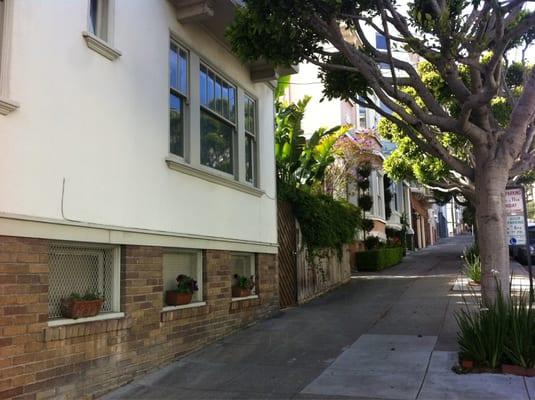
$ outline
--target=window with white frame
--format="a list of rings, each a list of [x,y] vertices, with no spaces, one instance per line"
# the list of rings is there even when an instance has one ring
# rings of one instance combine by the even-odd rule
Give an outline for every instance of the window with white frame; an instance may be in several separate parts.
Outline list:
[[[359,129],[365,129],[368,127],[367,122],[367,115],[366,108],[360,105],[358,105],[358,125]],[[364,101],[364,99],[360,96],[359,95],[359,100]]]
[[[4,28],[5,8],[5,2],[4,0],[0,0],[0,54],[1,54],[3,39],[4,34],[3,32]]]
[[[185,109],[188,99],[188,52],[171,40],[169,52],[169,77],[170,95],[169,99],[170,115],[170,152],[180,157],[184,157],[185,139],[185,127],[186,123],[185,116]]]
[[[248,95],[245,95],[244,105],[245,105],[244,113],[245,127],[245,165],[246,173],[245,175],[246,181],[254,185],[256,180],[256,166],[257,162],[256,145],[256,101]]]
[[[83,295],[87,293],[99,293],[104,299],[102,312],[120,312],[120,249],[115,246],[56,243],[51,245],[49,251],[49,287],[48,291],[49,313],[49,318],[61,318],[61,300],[68,297],[73,293]]]
[[[258,294],[258,290],[257,286],[258,282],[258,277],[256,271],[256,265],[255,254],[249,253],[233,253],[231,256],[232,287],[237,284],[236,276],[246,277],[253,280],[255,284],[251,292],[253,295]]]
[[[110,8],[112,0],[89,0],[89,6],[88,29],[89,33],[90,33],[106,42],[110,40],[110,29],[111,15]]]
[[[10,49],[12,33],[13,14],[14,0],[0,0],[0,114],[5,115],[15,110],[19,107],[18,103],[10,99],[9,86],[9,76],[10,62],[9,58],[11,53]]]
[[[201,251],[193,250],[175,250],[163,254],[163,275],[164,297],[166,291],[176,289],[177,285],[176,278],[180,275],[186,275],[197,281],[198,288],[199,290],[193,293],[192,302],[203,302],[203,280],[202,257]]]
[[[234,175],[235,162],[234,151],[236,144],[236,88],[206,65],[200,64],[200,96],[201,100],[200,111],[200,138],[201,164],[228,174]]]
[[[384,218],[385,216],[385,210],[383,198],[384,198],[384,194],[383,175],[378,172],[376,172],[376,189],[375,193],[376,197],[376,215],[379,217]]]

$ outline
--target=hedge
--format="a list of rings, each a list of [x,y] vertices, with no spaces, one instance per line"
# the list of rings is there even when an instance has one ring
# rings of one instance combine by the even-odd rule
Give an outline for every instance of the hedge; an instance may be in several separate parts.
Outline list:
[[[379,271],[397,264],[403,259],[403,247],[385,247],[356,253],[356,259],[357,269],[360,271]]]

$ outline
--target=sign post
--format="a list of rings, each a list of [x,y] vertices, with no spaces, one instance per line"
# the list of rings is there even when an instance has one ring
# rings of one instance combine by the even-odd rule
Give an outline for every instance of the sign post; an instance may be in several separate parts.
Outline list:
[[[522,245],[526,246],[529,279],[530,283],[530,304],[532,304],[534,299],[534,292],[532,274],[532,267],[530,246],[528,232],[528,223],[526,202],[524,188],[519,186],[507,188],[505,192],[505,203],[506,213],[507,235],[509,240],[509,244],[514,245]]]

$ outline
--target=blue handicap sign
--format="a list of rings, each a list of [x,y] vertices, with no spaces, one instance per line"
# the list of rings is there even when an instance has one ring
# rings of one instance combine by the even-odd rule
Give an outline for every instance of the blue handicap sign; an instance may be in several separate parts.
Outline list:
[[[516,238],[511,238],[510,240],[510,244],[513,245],[515,245],[517,242]]]

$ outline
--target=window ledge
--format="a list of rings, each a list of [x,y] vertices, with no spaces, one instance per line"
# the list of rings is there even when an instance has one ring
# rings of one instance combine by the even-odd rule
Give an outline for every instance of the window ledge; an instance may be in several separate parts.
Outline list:
[[[111,61],[115,60],[123,54],[120,51],[110,46],[107,42],[88,32],[85,31],[81,33],[85,40],[88,47]]]
[[[179,160],[179,159],[169,155],[165,160],[169,168],[195,177],[201,179],[217,184],[241,191],[255,196],[260,197],[266,193],[262,190],[243,183],[208,172],[194,167]]]
[[[16,102],[12,100],[6,98],[0,97],[0,114],[2,115],[6,115],[13,111],[14,111],[19,108],[19,104]]]
[[[184,309],[199,307],[204,306],[207,304],[204,300],[200,302],[193,302],[185,305],[175,306],[167,306],[163,307],[162,312],[166,312]]]
[[[77,324],[95,321],[99,321],[124,318],[125,313],[121,312],[113,312],[109,313],[103,313],[92,317],[73,319],[57,319],[48,321],[48,327],[55,327],[60,326]]]
[[[258,295],[252,295],[250,296],[240,297],[232,298],[231,301],[234,302],[247,300],[260,298],[259,297]]]

